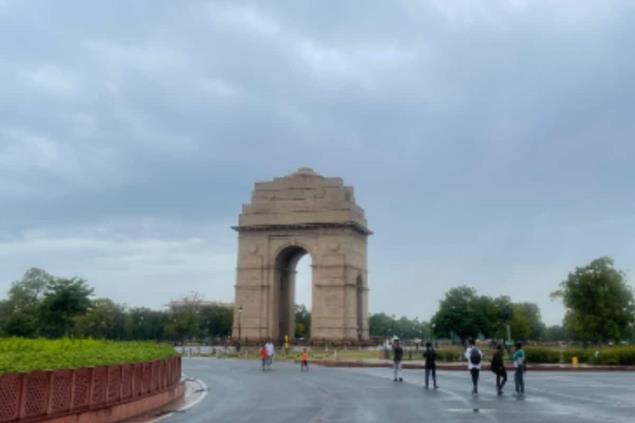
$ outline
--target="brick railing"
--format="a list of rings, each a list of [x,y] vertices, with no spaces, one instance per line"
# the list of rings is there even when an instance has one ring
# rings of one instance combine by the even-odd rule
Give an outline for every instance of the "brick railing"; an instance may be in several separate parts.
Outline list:
[[[63,370],[0,374],[0,423],[11,422],[30,422],[112,406],[132,401],[170,389],[179,383],[181,376],[181,357],[140,363]]]

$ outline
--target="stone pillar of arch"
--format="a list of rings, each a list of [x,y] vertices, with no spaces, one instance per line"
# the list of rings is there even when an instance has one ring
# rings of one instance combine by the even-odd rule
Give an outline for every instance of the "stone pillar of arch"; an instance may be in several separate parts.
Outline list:
[[[372,232],[368,229],[363,210],[355,202],[352,187],[345,186],[341,178],[324,177],[307,168],[302,168],[292,174],[266,182],[256,182],[250,203],[243,205],[238,225],[234,227],[239,236],[233,331],[232,337],[248,343],[271,339],[279,342],[286,335],[293,340],[294,326],[295,266],[303,254],[309,254],[312,262],[312,302],[311,337],[313,341],[354,342],[368,340],[368,301],[367,238]]]

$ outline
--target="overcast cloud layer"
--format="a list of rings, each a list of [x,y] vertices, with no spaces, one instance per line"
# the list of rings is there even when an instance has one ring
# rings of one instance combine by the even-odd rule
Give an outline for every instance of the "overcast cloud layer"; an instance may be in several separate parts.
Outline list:
[[[564,309],[548,295],[573,267],[607,254],[631,277],[635,262],[635,53],[635,1],[549,1],[237,2],[153,1],[113,2],[0,0],[0,295],[32,265],[57,275],[85,277],[98,294],[132,305],[162,306],[170,300],[197,290],[210,300],[233,301],[236,237],[231,228],[255,181],[272,179],[308,165],[325,176],[340,176],[353,187],[375,235],[369,239],[370,310],[429,319],[447,288],[468,283],[485,295],[510,295],[513,300],[538,302],[548,323],[559,323]],[[299,298],[307,300],[309,281],[303,281]]]

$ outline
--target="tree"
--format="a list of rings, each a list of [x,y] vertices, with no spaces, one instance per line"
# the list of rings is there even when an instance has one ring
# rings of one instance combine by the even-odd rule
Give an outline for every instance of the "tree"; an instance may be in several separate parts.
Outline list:
[[[525,340],[530,339],[531,329],[525,309],[515,304],[514,303],[512,317],[510,323],[511,336],[515,340]]]
[[[552,326],[546,327],[544,333],[543,340],[550,342],[567,341],[572,339],[570,333],[560,325],[554,325]]]
[[[302,305],[295,305],[295,338],[302,338],[307,339],[310,337],[311,321],[311,314],[308,310],[305,305],[301,304]]]
[[[463,286],[450,289],[446,294],[445,298],[441,300],[439,309],[432,319],[432,322],[435,326],[435,336],[440,336],[451,337],[452,333],[460,338],[464,344],[468,338],[474,338],[478,336],[481,331],[481,326],[484,320],[483,316],[484,300],[478,297],[475,289],[467,286]]]
[[[76,317],[87,312],[91,305],[90,295],[93,296],[93,289],[87,286],[86,282],[82,279],[76,278],[68,279],[56,278],[49,282],[39,309],[39,313],[41,320],[41,325],[44,336],[51,337],[69,336],[71,332]]]
[[[536,303],[513,303],[512,308],[513,312],[511,324],[512,328],[512,335],[514,339],[519,340],[528,340],[526,339],[537,340],[542,339],[546,328],[542,320],[539,308]]]
[[[186,311],[179,311],[174,313],[170,316],[170,320],[165,329],[166,336],[175,341],[185,342],[187,339],[198,338],[199,334],[200,334],[199,329],[200,326],[197,314]]]
[[[396,316],[389,316],[383,313],[372,314],[369,318],[369,333],[371,337],[382,337],[397,336],[403,339],[412,339],[430,336],[430,325],[426,322],[420,322],[418,318],[410,319],[403,317],[397,319]]]
[[[166,335],[175,341],[184,342],[189,339],[198,338],[201,332],[200,329],[201,326],[199,316],[203,299],[199,293],[193,292],[190,296],[185,297],[172,307],[168,324],[165,329]]]
[[[0,309],[0,332],[10,336],[21,336],[28,337],[37,335],[40,324],[38,320],[38,313],[46,288],[55,278],[43,270],[36,268],[32,268],[27,270],[21,280],[14,282],[9,291],[8,299],[2,302]]]
[[[609,341],[619,341],[628,337],[631,326],[635,319],[635,307],[632,290],[627,283],[623,272],[615,269],[613,260],[608,257],[602,257],[594,260],[586,266],[576,268],[560,285],[560,289],[552,293],[553,297],[561,298],[567,310],[564,321],[565,328],[571,332],[576,339],[586,342],[602,343]]]
[[[376,314],[372,314],[369,318],[369,332],[370,336],[377,337],[388,336],[392,335],[391,331],[393,330],[394,324],[394,319],[384,313],[378,313]]]
[[[226,337],[231,335],[233,320],[233,308],[222,305],[214,305],[201,308],[199,314],[199,318],[201,326],[201,335],[208,337]]]
[[[142,307],[129,309],[124,318],[124,327],[125,339],[134,340],[162,340],[167,339],[165,332],[166,327],[170,321],[170,317],[168,311],[158,311]]]
[[[75,333],[82,337],[87,337],[105,339],[121,339],[124,337],[125,319],[125,310],[124,306],[114,303],[112,300],[105,298],[93,300],[88,311],[84,314],[77,316],[75,320]]]
[[[492,309],[487,317],[491,323],[490,337],[494,339],[502,340],[507,338],[507,325],[511,325],[514,305],[508,296],[500,296],[492,301]]]

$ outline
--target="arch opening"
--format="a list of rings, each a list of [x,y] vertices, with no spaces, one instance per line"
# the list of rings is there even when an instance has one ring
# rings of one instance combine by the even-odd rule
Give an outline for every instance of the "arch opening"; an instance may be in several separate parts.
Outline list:
[[[307,278],[309,280],[308,293],[305,290],[303,285],[302,294],[302,299],[307,302],[305,309],[310,311],[310,300],[311,296],[306,294],[311,293],[312,285],[312,276],[309,271],[308,276],[306,270],[308,260],[310,268],[311,255],[303,248],[299,246],[291,246],[284,249],[278,254],[275,264],[275,294],[277,306],[277,325],[274,324],[277,330],[277,339],[282,343],[287,335],[290,342],[295,338],[296,332],[296,324],[302,323],[303,332],[310,333],[310,319],[308,322],[308,326],[305,318],[303,322],[296,322],[296,286],[298,279],[298,269],[302,270],[299,281],[304,284]],[[302,262],[299,267],[300,260]]]
[[[311,323],[312,295],[312,274],[313,272],[311,254],[307,254],[301,257],[296,267],[296,287],[295,294],[294,317],[295,324],[294,337],[297,342],[303,342],[310,339]]]

